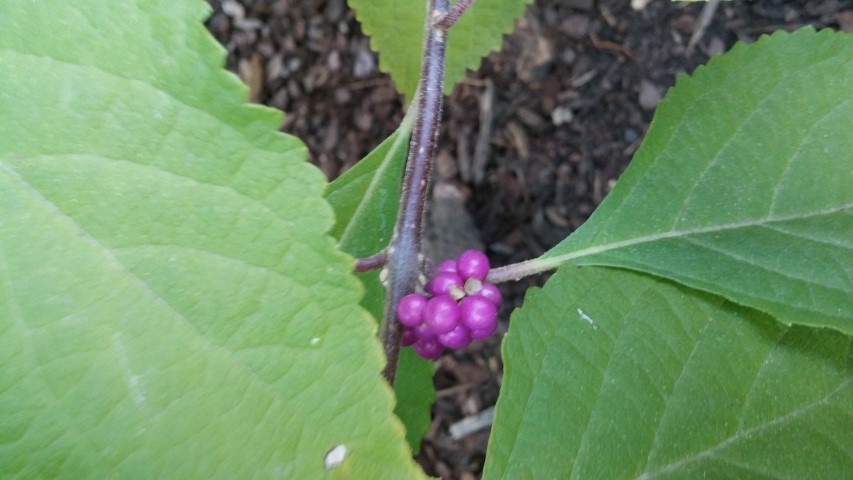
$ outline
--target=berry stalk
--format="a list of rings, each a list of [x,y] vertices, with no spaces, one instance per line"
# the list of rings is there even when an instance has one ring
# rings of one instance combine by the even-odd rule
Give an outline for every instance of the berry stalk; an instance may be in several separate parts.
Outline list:
[[[525,277],[543,273],[557,268],[568,259],[578,257],[583,255],[565,255],[560,257],[536,258],[493,269],[488,274],[487,281],[494,284],[510,281],[516,281]]]
[[[401,202],[393,237],[388,250],[387,267],[387,287],[388,291],[380,336],[386,356],[387,363],[382,375],[393,385],[396,375],[402,331],[395,315],[395,306],[406,295],[414,291],[422,265],[421,242],[425,202],[443,102],[444,67],[446,50],[446,31],[433,25],[431,19],[442,18],[448,14],[449,0],[428,0],[425,26],[425,38],[420,80],[415,106],[417,113],[402,183]]]

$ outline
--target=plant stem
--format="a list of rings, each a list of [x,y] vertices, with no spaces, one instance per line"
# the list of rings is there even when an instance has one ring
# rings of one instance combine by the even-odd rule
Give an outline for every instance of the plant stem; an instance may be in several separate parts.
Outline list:
[[[357,272],[365,272],[378,269],[384,266],[387,262],[387,250],[383,250],[372,256],[364,258],[357,258],[354,270]]]
[[[440,119],[443,99],[444,68],[446,47],[446,32],[433,26],[431,18],[444,18],[448,11],[448,0],[428,0],[425,27],[425,38],[420,81],[417,98],[414,103],[417,113],[402,183],[401,201],[393,237],[388,250],[388,291],[380,336],[385,351],[387,362],[383,375],[390,384],[394,385],[399,355],[401,331],[395,312],[395,307],[401,298],[415,290],[423,259],[421,252],[422,227],[426,196]]]
[[[458,0],[456,4],[452,7],[448,13],[435,19],[433,25],[437,28],[445,30],[451,28],[471,5],[475,0]]]
[[[555,269],[560,266],[561,262],[550,259],[535,258],[533,259],[524,261],[490,270],[486,280],[488,282],[494,284],[510,281],[516,281],[525,277]]]

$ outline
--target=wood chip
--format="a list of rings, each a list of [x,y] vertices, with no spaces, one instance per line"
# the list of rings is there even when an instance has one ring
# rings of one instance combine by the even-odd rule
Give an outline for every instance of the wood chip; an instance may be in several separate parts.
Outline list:
[[[245,17],[245,9],[242,4],[234,0],[224,0],[221,4],[222,11],[228,16],[234,19],[241,19]]]
[[[560,213],[566,209],[561,206],[553,206],[553,205],[545,208],[545,215],[550,222],[554,225],[565,228],[569,228],[571,226],[570,222]]]
[[[640,85],[639,98],[639,103],[642,108],[646,110],[654,110],[662,98],[662,94],[656,85],[646,80],[643,80]]]
[[[448,428],[452,439],[458,441],[476,432],[491,426],[494,418],[494,407],[490,407],[475,415],[467,417],[453,424]]]
[[[595,70],[590,70],[573,79],[570,82],[570,86],[573,88],[578,88],[584,85],[590,81],[599,73]]]
[[[719,4],[719,0],[708,0],[704,6],[699,18],[695,29],[687,45],[685,52],[685,56],[691,56],[697,43],[699,42],[708,27]]]
[[[613,50],[617,51],[621,53],[630,59],[635,61],[635,57],[633,53],[623,45],[615,42],[605,40],[601,40],[596,33],[591,31],[589,34],[590,39],[595,47],[599,49],[606,50]]]
[[[471,177],[475,185],[481,184],[485,178],[485,167],[488,161],[490,153],[490,146],[493,128],[495,91],[494,83],[490,79],[486,79],[485,88],[480,98],[480,114],[479,118],[480,124],[477,141],[475,146],[471,169]]]
[[[518,122],[510,121],[507,125],[507,132],[509,133],[511,142],[520,159],[525,163],[529,162],[530,156],[529,139],[525,130]]]
[[[263,68],[260,54],[254,52],[249,59],[241,59],[238,64],[238,70],[240,79],[249,87],[249,103],[258,103],[263,86],[264,79]]]

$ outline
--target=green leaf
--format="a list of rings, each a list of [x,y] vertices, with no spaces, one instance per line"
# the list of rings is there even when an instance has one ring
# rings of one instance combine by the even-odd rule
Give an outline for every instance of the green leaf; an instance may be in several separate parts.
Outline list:
[[[412,115],[407,115],[401,124],[400,128],[348,171],[330,184],[327,189],[326,197],[335,211],[336,223],[331,233],[340,240],[340,249],[358,257],[366,257],[378,252],[387,246],[392,235],[399,204],[402,171],[404,167],[413,120]],[[420,358],[409,349],[402,349],[398,366],[398,373],[394,388],[398,400],[394,411],[406,427],[407,440],[413,452],[418,454],[422,437],[429,431],[431,423],[430,407],[436,398],[432,380],[434,369],[433,363]],[[381,284],[376,271],[358,275],[367,289],[361,305],[379,320],[383,317],[385,298],[385,289]]]
[[[853,469],[853,345],[851,338],[835,331],[782,325],[758,311],[736,306],[721,299],[641,274],[605,268],[565,266],[542,288],[529,291],[523,307],[514,313],[503,347],[505,378],[498,404],[483,478],[639,478],[846,478]]]
[[[210,8],[202,1],[117,2],[5,0],[0,7],[0,319],[0,476],[28,478],[421,478],[404,445],[402,429],[392,414],[392,394],[379,375],[383,361],[372,320],[358,305],[362,290],[351,273],[352,259],[338,252],[331,236],[332,212],[321,196],[326,185],[321,173],[305,162],[305,148],[297,139],[277,133],[281,113],[245,104],[246,88],[221,68],[224,53],[199,23]],[[347,449],[341,465],[324,468],[327,452],[341,444]]]
[[[426,7],[426,0],[348,0],[349,5],[354,9],[365,33],[371,37],[371,48],[379,53],[380,69],[384,72],[389,73],[397,86],[397,90],[405,95],[408,102],[412,99],[420,77],[422,51],[424,39],[423,35]],[[533,0],[476,0],[456,24],[448,31],[448,43],[445,73],[445,92],[449,94],[455,85],[464,77],[466,69],[477,69],[482,57],[501,48],[503,35],[512,31],[515,21],[523,15],[525,7]]]
[[[397,398],[397,403],[394,411],[406,427],[406,439],[415,455],[419,453],[422,439],[429,431],[432,424],[431,407],[436,399],[435,389],[432,381],[435,369],[434,362],[421,358],[410,348],[402,348],[399,356],[397,375],[394,387]]]
[[[336,222],[331,234],[339,240],[342,249],[357,257],[365,257],[375,254],[389,244],[398,212],[402,173],[405,165],[408,143],[412,126],[411,118],[407,116],[397,131],[396,131],[349,170],[328,185],[325,195],[335,212]]]
[[[626,267],[669,278],[689,286],[722,295],[735,302],[763,310],[785,322],[830,327],[853,334],[853,137],[850,133],[853,104],[853,35],[803,29],[793,34],[777,33],[750,46],[740,45],[698,70],[692,78],[682,77],[660,105],[644,143],[616,187],[584,226],[545,255],[541,263],[555,266],[565,262]]]

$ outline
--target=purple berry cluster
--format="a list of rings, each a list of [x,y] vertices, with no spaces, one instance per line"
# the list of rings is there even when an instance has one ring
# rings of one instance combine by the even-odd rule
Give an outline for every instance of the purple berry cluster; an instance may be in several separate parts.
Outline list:
[[[456,260],[447,260],[436,266],[436,276],[424,287],[427,295],[409,294],[402,298],[396,308],[398,320],[403,325],[402,346],[411,346],[418,355],[426,359],[437,359],[445,348],[464,348],[474,339],[483,339],[492,335],[497,327],[497,312],[503,300],[499,291],[494,285],[484,282],[490,267],[485,253],[474,250],[464,251]]]

